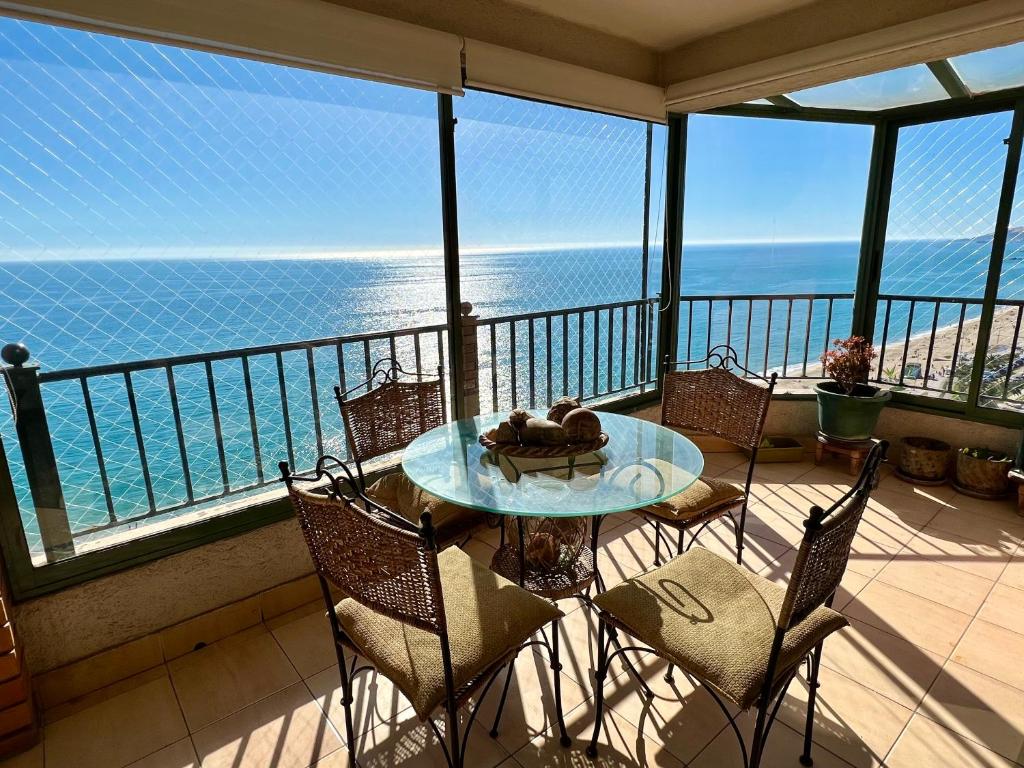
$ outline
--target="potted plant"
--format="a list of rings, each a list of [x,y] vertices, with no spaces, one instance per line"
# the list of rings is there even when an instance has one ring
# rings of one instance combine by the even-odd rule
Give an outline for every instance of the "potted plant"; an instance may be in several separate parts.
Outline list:
[[[833,380],[816,385],[819,430],[827,436],[846,441],[862,441],[870,438],[882,409],[891,397],[891,392],[867,384],[872,362],[876,355],[873,346],[862,336],[853,336],[846,339],[835,339],[831,350],[826,351],[821,358],[824,373]]]
[[[980,498],[992,499],[1004,497],[1009,489],[1008,473],[1014,463],[1006,453],[978,447],[963,447],[956,454],[956,479],[953,486],[960,492]]]
[[[925,437],[908,436],[900,440],[899,466],[895,476],[908,482],[923,485],[939,485],[945,483],[949,459],[950,445],[943,441]]]

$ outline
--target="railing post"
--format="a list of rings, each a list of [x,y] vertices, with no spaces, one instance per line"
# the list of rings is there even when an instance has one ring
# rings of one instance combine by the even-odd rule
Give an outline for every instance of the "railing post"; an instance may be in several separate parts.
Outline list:
[[[464,412],[460,415],[464,418],[480,415],[479,374],[478,326],[479,315],[473,314],[473,304],[463,301],[461,305],[462,325],[462,361],[463,377],[462,384]]]
[[[0,357],[9,365],[4,369],[14,398],[17,432],[26,474],[34,505],[45,555],[48,562],[55,562],[74,555],[74,544],[70,529],[59,473],[54,452],[38,378],[38,364],[27,364],[30,354],[24,344],[7,344],[0,352]]]

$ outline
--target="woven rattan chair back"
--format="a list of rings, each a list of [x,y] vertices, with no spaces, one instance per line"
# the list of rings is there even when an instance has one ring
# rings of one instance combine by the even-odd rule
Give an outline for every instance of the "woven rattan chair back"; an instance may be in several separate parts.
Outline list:
[[[351,474],[344,467],[345,482],[325,468],[325,459],[320,459],[315,476],[300,478],[288,475],[287,463],[282,465],[290,496],[317,571],[349,597],[370,608],[397,620],[440,635],[446,632],[440,577],[429,515],[425,515],[420,532],[397,516],[360,495]],[[342,481],[351,488],[351,495],[343,492]],[[337,466],[345,466],[335,459],[330,459]]]
[[[765,379],[743,369],[737,362],[735,352],[730,346],[715,347],[703,360],[668,363],[669,366],[688,365],[686,370],[667,370],[663,380],[662,424],[669,427],[690,430],[721,438],[748,450],[755,450],[760,442],[776,376]],[[737,375],[732,369],[742,370],[763,383],[757,383]],[[704,368],[695,369],[689,368],[695,364],[707,364]]]
[[[818,607],[827,603],[838,588],[845,572],[853,540],[872,491],[877,486],[877,473],[888,449],[888,442],[880,441],[872,449],[853,488],[829,509],[813,508],[805,524],[805,532],[778,620],[779,629],[784,631],[799,623]]]
[[[404,372],[393,359],[385,358],[376,363],[368,380],[344,393],[339,386],[335,388],[350,453],[361,476],[362,462],[403,449],[417,437],[447,421],[444,387],[440,368],[436,379],[426,379],[423,374]],[[354,397],[348,397],[352,390],[369,387],[369,391]],[[415,378],[411,380],[399,380],[402,374]]]

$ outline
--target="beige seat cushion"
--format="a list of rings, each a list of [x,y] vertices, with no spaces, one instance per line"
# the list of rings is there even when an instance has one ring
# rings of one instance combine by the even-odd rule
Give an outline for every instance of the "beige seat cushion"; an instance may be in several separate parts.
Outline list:
[[[702,476],[682,492],[660,503],[646,507],[645,511],[671,521],[682,522],[699,518],[719,507],[725,507],[744,498],[744,492],[731,483],[714,478]]]
[[[561,612],[549,602],[530,593],[484,567],[458,548],[452,546],[438,556],[456,690],[486,671],[545,625],[562,616]],[[335,609],[346,633],[363,655],[394,683],[410,701],[421,719],[427,717],[446,697],[440,638],[435,634],[406,625],[364,606],[352,599],[344,599]]]
[[[456,505],[424,491],[410,481],[403,471],[386,474],[367,488],[366,493],[373,501],[397,513],[410,522],[419,525],[421,514],[425,511],[430,512],[438,543],[445,545],[467,532],[485,520],[483,513]]]
[[[745,710],[755,703],[764,681],[778,617],[785,594],[785,589],[703,548],[697,546],[663,566],[629,580],[594,598],[593,602],[627,628],[632,635],[696,677],[708,683]],[[845,618],[835,611],[821,606],[786,633],[779,662],[777,679],[805,656],[822,638],[848,624]]]

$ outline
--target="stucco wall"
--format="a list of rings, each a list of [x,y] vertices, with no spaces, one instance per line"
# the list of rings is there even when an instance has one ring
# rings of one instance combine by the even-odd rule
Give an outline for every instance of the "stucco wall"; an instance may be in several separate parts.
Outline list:
[[[26,662],[33,673],[48,670],[156,631],[310,573],[313,566],[297,522],[293,519],[180,553],[17,605],[14,622],[26,648]]]

